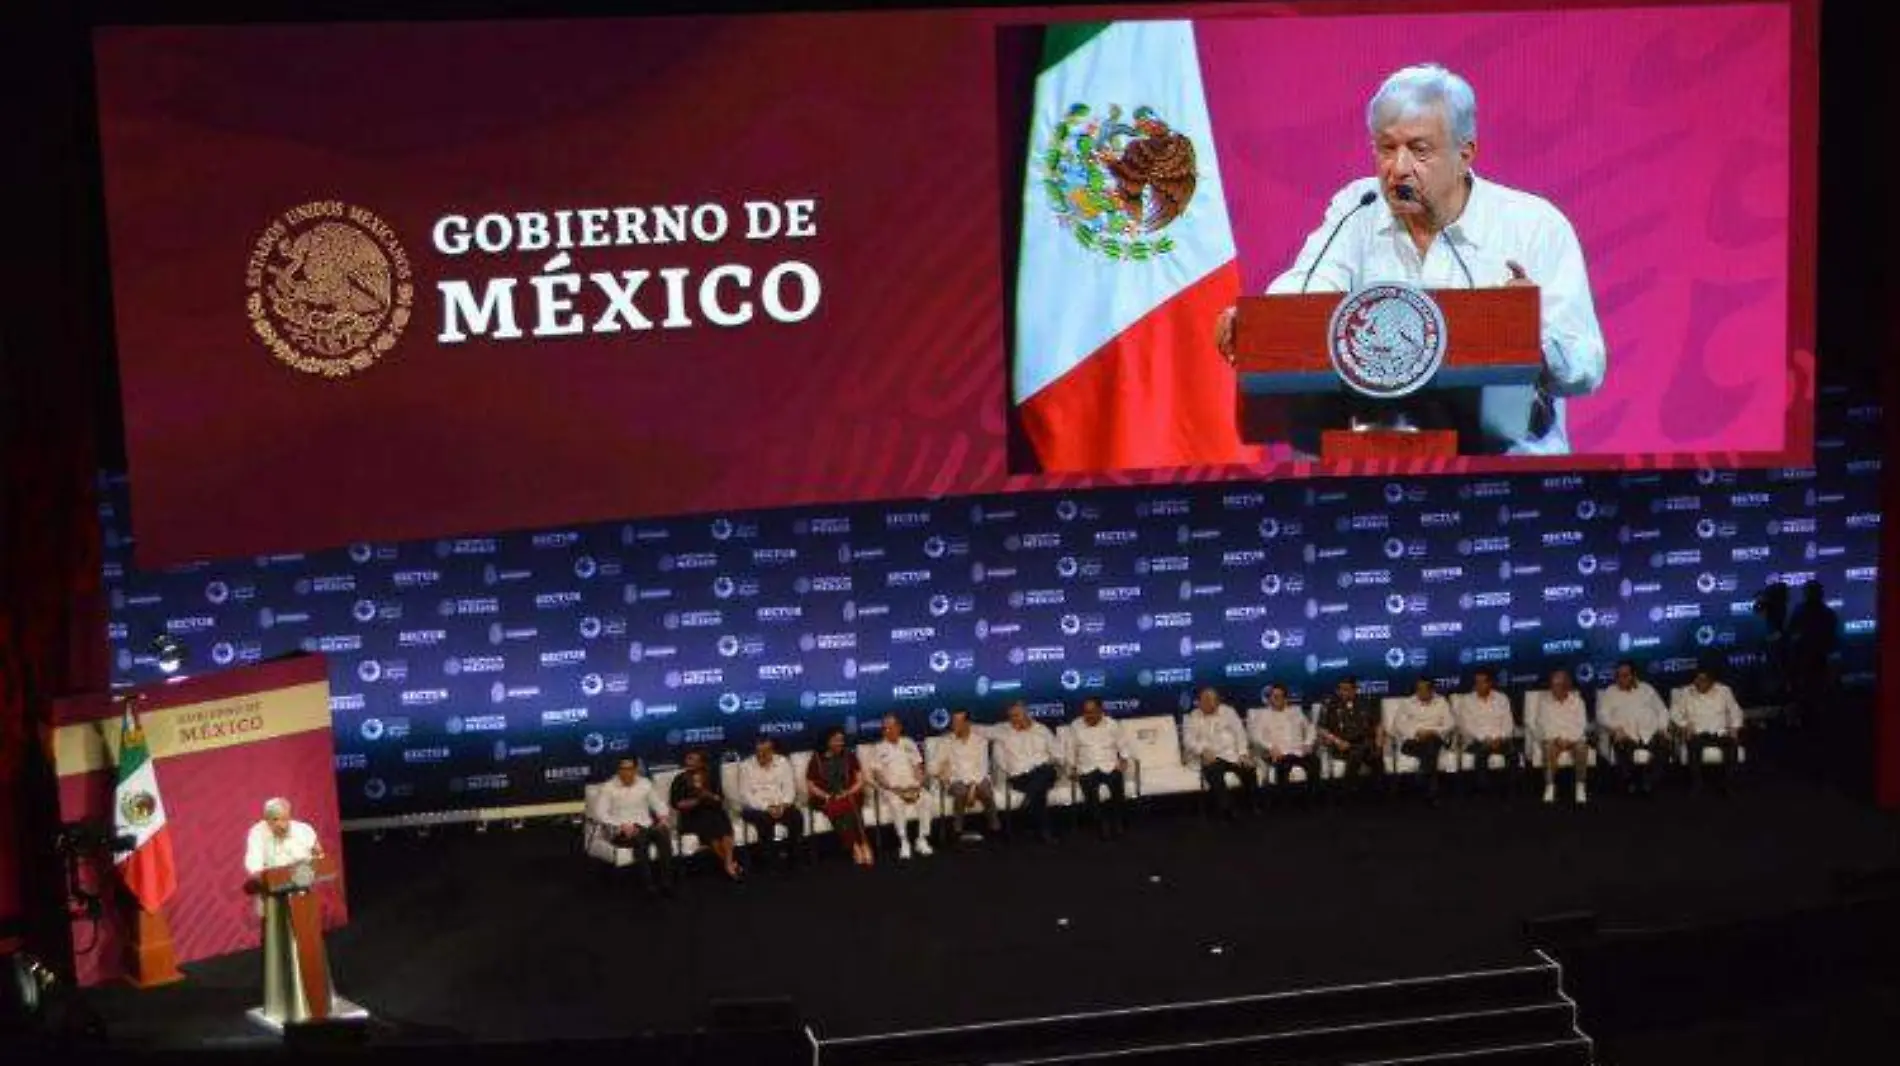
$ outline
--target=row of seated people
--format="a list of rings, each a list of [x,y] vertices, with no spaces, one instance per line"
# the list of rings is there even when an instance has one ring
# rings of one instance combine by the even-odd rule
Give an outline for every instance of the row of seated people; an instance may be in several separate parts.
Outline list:
[[[772,736],[760,735],[753,756],[713,767],[703,751],[688,752],[681,768],[646,777],[636,759],[622,760],[613,779],[586,787],[587,852],[614,865],[640,867],[650,889],[667,891],[673,852],[708,849],[729,878],[740,879],[739,841],[781,851],[786,866],[796,867],[811,833],[835,832],[860,866],[874,864],[872,827],[894,826],[899,860],[932,855],[931,826],[947,820],[950,843],[981,838],[966,822],[980,812],[988,832],[1000,831],[1004,813],[1013,811],[1040,840],[1052,839],[1050,807],[1081,804],[1105,838],[1126,830],[1129,798],[1198,790],[1226,817],[1256,805],[1264,786],[1312,788],[1331,780],[1357,791],[1385,776],[1416,775],[1435,801],[1441,775],[1469,772],[1483,779],[1527,766],[1544,776],[1544,802],[1554,802],[1558,770],[1574,769],[1576,802],[1587,802],[1587,773],[1599,758],[1624,770],[1631,791],[1650,792],[1655,770],[1674,757],[1700,782],[1701,767],[1738,761],[1742,713],[1731,691],[1706,669],[1665,701],[1624,661],[1592,712],[1566,670],[1553,671],[1547,689],[1527,692],[1521,718],[1487,667],[1475,670],[1470,691],[1445,699],[1429,679],[1419,679],[1412,695],[1374,700],[1348,677],[1324,700],[1300,711],[1283,684],[1269,687],[1267,703],[1242,715],[1207,687],[1179,723],[1167,715],[1118,721],[1105,713],[1100,699],[1086,698],[1076,719],[1052,731],[1016,701],[1001,724],[978,725],[964,709],[953,711],[948,730],[918,746],[894,714],[882,719],[880,740],[851,747],[843,729],[830,730],[820,751],[781,755]]]

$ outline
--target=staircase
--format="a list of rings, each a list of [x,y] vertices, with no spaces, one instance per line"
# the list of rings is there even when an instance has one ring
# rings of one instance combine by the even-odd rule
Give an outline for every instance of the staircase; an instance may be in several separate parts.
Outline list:
[[[1288,1066],[1395,1066],[1469,1062],[1483,1066],[1586,1066],[1593,1062],[1593,1043],[1577,1026],[1576,1006],[1563,991],[1561,967],[1540,951],[1534,961],[1518,967],[1252,996],[873,1035],[825,1037],[812,1033],[813,1066],[947,1066],[952,1063],[1015,1066],[1094,1063],[1157,1064],[1273,1063]]]

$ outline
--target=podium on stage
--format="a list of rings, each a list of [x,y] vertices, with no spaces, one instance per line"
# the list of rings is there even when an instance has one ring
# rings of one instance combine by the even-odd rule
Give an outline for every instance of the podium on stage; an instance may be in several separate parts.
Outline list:
[[[253,1020],[280,1033],[286,1026],[366,1018],[366,1011],[335,993],[331,979],[323,937],[321,905],[313,889],[338,877],[339,863],[334,857],[326,855],[260,872],[248,887],[260,896],[262,910],[264,971],[262,1006],[249,1012]]]
[[[1344,294],[1335,292],[1244,297],[1237,302],[1233,342],[1243,427],[1272,423],[1272,408],[1289,397],[1329,394],[1356,397],[1375,408],[1398,412],[1407,398],[1420,391],[1535,385],[1543,371],[1540,294],[1535,286],[1471,289],[1427,290],[1396,283],[1374,283]],[[1453,458],[1461,454],[1456,430],[1341,426],[1320,427],[1321,460]]]

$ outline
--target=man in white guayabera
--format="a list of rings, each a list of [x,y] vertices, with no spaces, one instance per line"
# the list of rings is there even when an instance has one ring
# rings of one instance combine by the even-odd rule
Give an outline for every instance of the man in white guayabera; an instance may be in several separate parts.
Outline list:
[[[1373,283],[1400,282],[1431,289],[1536,285],[1540,294],[1544,366],[1537,384],[1421,391],[1395,404],[1334,395],[1308,398],[1292,411],[1293,447],[1316,452],[1316,429],[1371,423],[1425,429],[1458,429],[1462,454],[1563,455],[1571,452],[1562,397],[1587,395],[1602,385],[1607,358],[1578,238],[1566,217],[1546,199],[1478,177],[1472,167],[1478,148],[1475,93],[1466,80],[1436,63],[1401,68],[1386,79],[1367,105],[1367,120],[1376,174],[1354,180],[1331,197],[1325,216],[1305,241],[1291,267],[1268,286],[1269,294],[1350,291]],[[1233,359],[1233,309],[1229,308],[1216,319],[1216,341],[1222,353]]]

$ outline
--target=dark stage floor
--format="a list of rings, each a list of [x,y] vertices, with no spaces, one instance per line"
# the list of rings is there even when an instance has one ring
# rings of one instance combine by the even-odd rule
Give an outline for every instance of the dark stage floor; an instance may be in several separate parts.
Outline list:
[[[1227,826],[1179,809],[1146,812],[1129,838],[1110,844],[1082,835],[1053,846],[990,846],[862,871],[835,857],[791,879],[766,871],[737,886],[702,871],[672,901],[651,901],[603,883],[578,851],[574,829],[548,826],[347,842],[355,923],[331,940],[338,986],[405,1037],[499,1039],[601,1036],[701,1026],[710,998],[789,995],[821,1031],[836,1035],[1267,991],[1521,963],[1528,957],[1520,926],[1526,916],[1595,909],[1608,927],[1652,927],[1764,915],[1829,900],[1834,870],[1900,861],[1900,822],[1803,778],[1761,765],[1732,799],[1670,791],[1647,801],[1603,795],[1586,808],[1454,797],[1435,810],[1407,797],[1373,806],[1272,813]],[[193,1046],[251,1039],[240,1015],[254,1000],[260,963],[256,952],[191,967],[188,983],[147,993],[105,988],[93,996],[115,1042]]]

